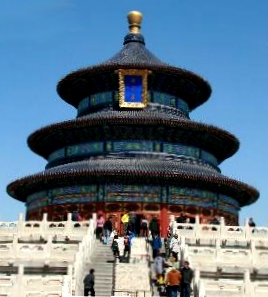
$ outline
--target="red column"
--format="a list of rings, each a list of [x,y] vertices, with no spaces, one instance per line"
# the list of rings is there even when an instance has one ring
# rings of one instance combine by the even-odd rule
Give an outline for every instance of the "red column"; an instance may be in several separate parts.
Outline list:
[[[105,215],[105,203],[103,202],[97,202],[96,205],[96,210],[95,212],[97,213],[97,217],[99,213],[103,214],[104,217]]]
[[[164,203],[162,205],[161,203],[160,219],[160,223],[161,237],[165,237],[167,233],[167,231],[169,224],[169,218],[167,209],[167,205],[168,204]]]

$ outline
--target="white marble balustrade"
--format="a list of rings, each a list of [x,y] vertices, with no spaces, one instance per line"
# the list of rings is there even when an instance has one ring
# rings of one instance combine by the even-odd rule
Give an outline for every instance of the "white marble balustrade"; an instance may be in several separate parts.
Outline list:
[[[36,261],[53,262],[57,261],[66,262],[74,262],[75,258],[75,254],[79,251],[79,244],[55,244],[50,241],[46,243],[20,243],[16,242],[10,243],[0,243],[0,260],[1,262],[5,261],[10,263],[15,262],[24,261],[28,262],[29,261]]]
[[[63,240],[66,238],[81,240],[86,233],[88,229],[89,221],[75,222],[71,220],[71,214],[68,214],[68,218],[67,221],[57,222],[53,222],[47,221],[47,216],[45,213],[42,221],[24,221],[22,216],[20,213],[18,221],[10,222],[0,222],[0,241],[8,241],[12,240],[15,236],[20,239],[29,240],[39,240],[41,236],[46,241],[49,236],[53,236],[58,237],[57,240]]]
[[[94,233],[96,225],[96,216],[88,222],[72,222],[69,214],[67,222],[48,222],[44,220],[41,222],[25,222],[20,219],[18,222],[8,223],[0,222],[0,263],[6,262],[11,265],[16,262],[19,266],[19,270],[18,274],[10,276],[0,275],[0,297],[14,296],[31,297],[68,297],[74,295],[83,295],[83,279],[87,270],[86,266],[88,265],[94,247],[95,239]],[[68,265],[68,274],[63,276],[61,275],[50,276],[32,275],[25,275],[23,262],[28,267],[38,262],[49,266],[56,262]],[[73,239],[76,243],[71,243]]]
[[[254,269],[262,269],[264,268],[268,270],[268,249],[259,249],[255,247],[254,243],[246,248],[229,247],[203,246],[198,245],[194,246],[182,245],[181,250],[182,259],[189,260],[192,265],[196,267],[204,267],[209,266],[210,268],[214,266],[217,267],[238,267]],[[203,264],[206,263],[206,265]]]
[[[212,280],[200,279],[196,282],[195,293],[195,297],[212,297],[216,296],[229,297],[268,297],[268,281],[264,280],[265,281],[251,281],[250,279],[238,280]]]
[[[87,266],[90,262],[90,259],[93,252],[95,241],[95,236],[96,220],[96,216],[95,214],[92,220],[91,220],[85,236],[84,236],[82,241],[79,245],[79,249],[77,253],[76,254],[75,260],[72,271],[73,278],[72,281],[72,294],[78,296],[78,295],[82,296],[84,291],[83,279],[88,271]]]
[[[178,235],[183,236],[188,239],[192,239],[194,241],[200,241],[204,243],[204,244],[208,243],[212,240],[229,241],[238,241],[244,242],[255,241],[262,242],[262,244],[268,247],[268,227],[256,227],[252,228],[247,225],[243,226],[227,226],[224,222],[224,218],[221,218],[220,225],[202,224],[199,223],[199,216],[196,216],[196,223],[192,224],[176,223],[173,216],[171,216],[170,223],[173,233],[177,233]]]
[[[63,297],[69,297],[71,290],[71,276],[47,276],[25,275],[19,273],[18,275],[6,276],[0,276],[0,296],[10,296],[33,297],[50,297],[54,296]]]

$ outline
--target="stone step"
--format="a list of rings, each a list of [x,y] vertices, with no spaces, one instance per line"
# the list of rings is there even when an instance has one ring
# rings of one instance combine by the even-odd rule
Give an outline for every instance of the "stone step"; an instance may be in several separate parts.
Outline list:
[[[105,286],[95,286],[95,289],[99,291],[100,293],[100,291],[105,292],[103,291],[110,292],[111,294],[112,285],[105,285],[107,286],[103,285]]]
[[[95,283],[95,287],[97,288],[101,288],[105,289],[110,288],[113,286],[112,282],[103,282],[101,283]]]
[[[111,286],[112,286],[112,279],[107,279],[103,278],[105,279],[99,279],[97,282],[97,275],[96,278],[95,285],[99,287],[104,286],[104,287]]]
[[[99,297],[100,296],[107,296],[111,297],[112,288],[104,289],[99,289],[95,288],[95,295]]]
[[[112,280],[112,273],[106,274],[102,273],[104,274],[98,274],[94,275],[96,276],[96,281],[97,279],[102,280],[110,280],[108,279]]]
[[[93,257],[91,257],[91,260],[95,259],[98,260],[103,259],[102,263],[103,262],[104,262],[108,260],[109,260],[109,261],[114,259],[114,257],[115,256],[111,255],[99,254],[101,255],[97,255]]]
[[[113,266],[114,262],[114,259],[110,260],[96,259],[91,259],[93,260],[89,263],[91,264],[95,264],[106,265],[107,267],[112,266]]]
[[[108,268],[108,269],[104,267],[100,268],[96,265],[94,269],[95,269],[95,274],[99,274],[103,275],[107,274],[108,275],[112,273],[114,269],[112,268]]]
[[[115,269],[100,269],[97,267],[93,269],[95,269],[95,274],[98,275],[102,276],[105,275],[112,276],[112,274],[114,270]]]
[[[108,276],[108,275],[102,277],[98,275],[96,275],[96,282],[100,283],[101,282],[108,281],[106,282],[112,283],[112,277],[111,279],[112,275]]]
[[[92,263],[91,262],[90,267],[94,267],[95,271],[97,268],[97,271],[103,270],[104,269],[108,271],[112,271],[113,269],[113,265],[107,265],[99,263]]]
[[[95,290],[99,292],[103,292],[105,291],[109,293],[110,292],[111,292],[113,285],[111,284],[106,284],[100,285],[102,284],[97,285],[97,283],[94,288],[95,288]]]
[[[110,272],[101,272],[95,273],[96,277],[96,280],[98,276],[99,278],[106,277],[112,277],[112,271]]]

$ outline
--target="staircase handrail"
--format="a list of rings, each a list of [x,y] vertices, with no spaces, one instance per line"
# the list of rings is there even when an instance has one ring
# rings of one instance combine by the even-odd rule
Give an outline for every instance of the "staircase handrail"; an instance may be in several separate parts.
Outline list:
[[[90,260],[90,258],[93,252],[93,247],[95,240],[94,231],[95,233],[95,220],[91,219],[90,218],[88,230],[81,243],[79,243],[79,250],[76,254],[75,258],[73,276],[73,291],[74,291],[76,295],[82,295],[83,293],[83,279],[85,275],[85,271],[86,265]]]

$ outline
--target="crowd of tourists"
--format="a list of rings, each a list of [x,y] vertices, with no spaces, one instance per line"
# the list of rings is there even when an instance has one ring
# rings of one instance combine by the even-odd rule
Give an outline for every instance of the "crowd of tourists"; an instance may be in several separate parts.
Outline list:
[[[155,220],[155,233],[152,233],[152,248],[153,268],[155,276],[155,284],[158,290],[160,296],[177,297],[179,293],[181,297],[190,297],[192,289],[192,283],[194,275],[193,269],[189,265],[189,261],[180,259],[180,251],[181,243],[178,234],[173,232],[171,227],[168,228],[166,236],[164,239],[163,244],[159,232],[159,226],[158,228]],[[190,224],[190,219],[188,218],[183,213],[177,218],[177,222],[181,224]],[[191,227],[186,225],[185,227],[189,228]]]
[[[181,261],[180,256],[180,242],[177,234],[172,235],[169,231],[164,240],[164,244],[165,252],[161,254],[162,242],[159,236],[155,236],[152,241],[153,255],[152,255],[154,260],[153,264],[153,268],[155,273],[155,284],[157,288],[160,295],[161,296],[177,297],[180,291],[180,297],[190,297],[191,292],[192,288],[192,282],[194,275],[193,271],[189,265],[189,260]]]
[[[144,215],[138,219],[135,213],[126,212],[126,213],[122,215],[120,225],[121,223],[122,228],[118,229],[114,229],[112,221],[112,217],[105,220],[102,214],[97,217],[96,238],[102,240],[106,244],[108,243],[109,237],[113,236],[113,233],[117,233],[117,235],[122,236],[129,234],[130,232],[136,236],[143,237],[148,237],[149,235],[153,236],[160,232],[158,219],[156,217],[152,218],[150,222]]]
[[[112,217],[110,217],[106,220],[103,219],[105,218],[101,215],[98,216],[96,224],[96,238],[101,241],[106,245],[110,245],[112,250],[115,257],[122,261],[126,260],[128,263],[131,253],[132,239],[139,234],[136,234],[136,223],[132,216],[127,212],[121,218],[121,223],[123,227],[122,233],[121,231],[114,228],[112,220]],[[145,217],[141,221],[141,236],[148,236],[148,222]],[[120,255],[120,243],[122,243],[124,248],[122,258]]]
[[[110,245],[115,258],[119,258],[119,260],[126,259],[130,259],[132,241],[135,236],[139,236],[144,237],[149,240],[152,246],[152,250],[153,268],[155,276],[155,284],[160,295],[161,296],[176,297],[180,294],[180,297],[190,297],[192,290],[192,284],[194,272],[190,265],[189,261],[184,259],[180,259],[180,251],[181,243],[178,234],[180,230],[174,231],[170,225],[163,241],[160,236],[160,227],[157,217],[153,217],[150,222],[145,216],[141,217],[137,225],[137,219],[134,213],[126,212],[121,218],[121,232],[113,227],[112,216],[105,220],[103,216],[99,215],[97,219],[96,230],[96,238],[101,241],[106,245]],[[84,280],[85,290],[85,296],[95,296],[94,285],[94,271],[92,268]],[[175,219],[178,224],[177,229],[192,229],[193,218],[188,218],[183,212]],[[212,225],[220,225],[220,218],[216,216],[208,223]],[[257,225],[251,217],[248,222],[249,226],[254,228]],[[122,243],[124,248],[122,257],[120,255],[119,245]],[[75,214],[73,220],[79,221],[79,214]]]

